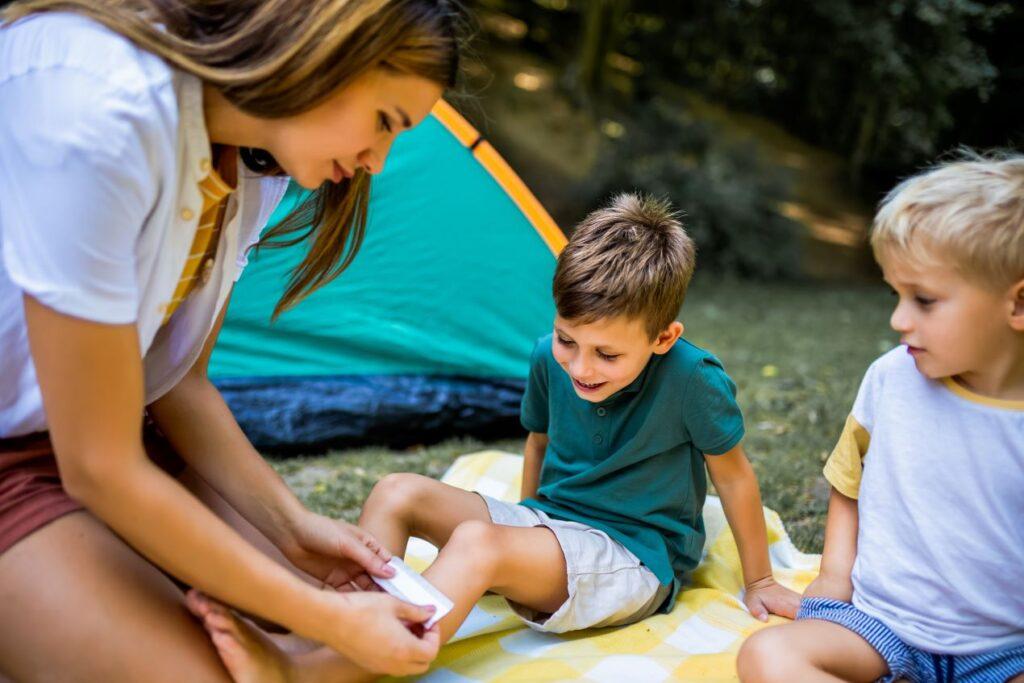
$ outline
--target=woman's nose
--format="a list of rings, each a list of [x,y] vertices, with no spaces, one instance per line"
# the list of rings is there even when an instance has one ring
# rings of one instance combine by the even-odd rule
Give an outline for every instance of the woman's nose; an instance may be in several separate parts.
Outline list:
[[[383,138],[374,146],[365,150],[358,155],[357,160],[361,167],[367,172],[371,174],[378,174],[383,170],[385,163],[395,137],[391,134]]]

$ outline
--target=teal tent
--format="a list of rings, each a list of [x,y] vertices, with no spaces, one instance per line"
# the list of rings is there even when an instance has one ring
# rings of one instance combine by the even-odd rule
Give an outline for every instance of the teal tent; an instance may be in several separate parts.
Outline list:
[[[271,323],[271,312],[293,267],[303,258],[305,245],[256,251],[235,290],[211,364],[211,373],[248,436],[263,449],[295,451],[370,442],[400,445],[434,440],[456,434],[492,435],[516,429],[519,403],[534,339],[550,330],[553,313],[550,288],[556,256],[566,239],[542,207],[492,147],[444,101],[419,127],[397,138],[384,171],[373,180],[366,238],[353,264],[338,278]],[[294,184],[270,223],[280,220],[305,195]]]

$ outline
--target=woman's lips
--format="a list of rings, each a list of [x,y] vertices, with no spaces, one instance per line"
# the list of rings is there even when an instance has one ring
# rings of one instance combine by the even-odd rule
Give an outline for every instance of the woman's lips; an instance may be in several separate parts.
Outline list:
[[[585,393],[591,393],[596,391],[603,387],[606,382],[602,382],[593,384],[586,384],[572,377],[573,385],[579,390]]]

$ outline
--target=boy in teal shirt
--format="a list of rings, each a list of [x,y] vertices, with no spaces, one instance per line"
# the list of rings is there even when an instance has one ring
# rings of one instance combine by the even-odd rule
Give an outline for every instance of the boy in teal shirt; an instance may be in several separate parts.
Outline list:
[[[677,319],[694,267],[694,245],[665,203],[624,194],[580,223],[558,261],[553,288],[557,312],[553,331],[534,347],[521,421],[529,431],[524,460],[522,504],[510,504],[414,474],[390,474],[376,485],[365,505],[359,525],[397,556],[404,555],[409,536],[421,537],[442,548],[424,576],[456,604],[424,637],[450,638],[486,591],[498,592],[533,629],[555,632],[628,624],[672,607],[677,591],[700,560],[705,539],[702,515],[708,467],[737,543],[746,588],[743,602],[762,621],[771,613],[794,617],[800,597],[773,581],[757,479],[742,449],[743,424],[733,385],[717,358],[680,338],[684,326]],[[265,670],[262,661],[298,680],[350,680],[369,677],[341,657],[314,653],[290,655],[246,631],[248,627],[216,605],[206,625],[220,634],[221,657]]]

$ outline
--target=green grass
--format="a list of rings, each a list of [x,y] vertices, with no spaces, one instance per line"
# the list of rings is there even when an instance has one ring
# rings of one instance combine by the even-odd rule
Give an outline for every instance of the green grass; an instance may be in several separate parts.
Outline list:
[[[758,475],[764,502],[780,513],[795,543],[804,551],[821,552],[828,488],[819,472],[846,419],[862,374],[873,359],[897,341],[887,325],[892,300],[883,286],[791,285],[713,281],[714,274],[698,275],[682,314],[688,339],[718,355],[737,384],[747,427],[745,446]],[[521,453],[522,439],[486,443],[456,438],[437,445],[398,452],[375,448],[330,452],[326,456],[275,461],[275,466],[309,506],[316,510],[353,521],[374,483],[387,472],[411,471],[439,478],[457,455],[489,447]]]

